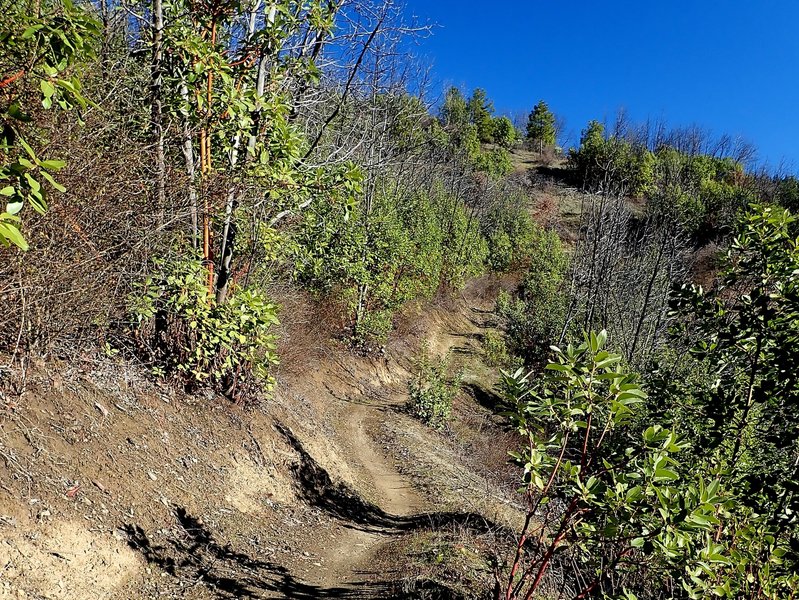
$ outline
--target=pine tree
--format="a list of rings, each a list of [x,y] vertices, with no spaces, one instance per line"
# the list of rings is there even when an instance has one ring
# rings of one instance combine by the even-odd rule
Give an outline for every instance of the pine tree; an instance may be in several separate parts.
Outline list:
[[[493,104],[488,98],[485,90],[478,88],[473,92],[467,104],[469,116],[472,122],[477,128],[477,132],[481,143],[489,143],[493,141],[494,126],[492,117],[494,110]]]
[[[445,126],[457,130],[461,129],[467,123],[469,119],[467,103],[461,91],[457,87],[452,87],[447,90],[443,105],[440,112],[440,121]]]
[[[542,100],[537,103],[529,115],[527,126],[526,139],[542,152],[545,147],[555,145],[556,141],[555,116],[550,110],[547,104]]]

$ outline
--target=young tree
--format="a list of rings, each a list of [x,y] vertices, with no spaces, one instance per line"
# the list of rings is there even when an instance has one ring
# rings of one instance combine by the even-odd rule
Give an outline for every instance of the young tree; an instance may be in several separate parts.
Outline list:
[[[469,111],[467,107],[467,102],[462,93],[457,87],[452,87],[447,90],[444,101],[440,111],[440,118],[442,125],[446,128],[454,130],[458,130],[464,127],[469,121]]]
[[[556,121],[555,116],[550,110],[547,104],[541,99],[535,106],[529,115],[526,130],[526,140],[541,152],[547,147],[556,145]]]
[[[778,502],[773,505],[731,476],[746,470],[749,460],[741,455],[736,462],[719,465],[706,445],[689,436],[677,435],[681,422],[673,427],[661,425],[662,412],[649,410],[650,399],[635,375],[624,371],[621,355],[605,350],[606,332],[586,335],[583,344],[557,349],[543,381],[535,382],[522,371],[502,376],[509,417],[527,444],[512,456],[522,471],[528,512],[507,570],[497,567],[496,600],[529,600],[542,594],[574,600],[593,598],[633,600],[638,598],[782,600],[795,597],[799,589],[799,567],[796,556],[795,478],[786,478],[787,486],[769,490]],[[744,350],[758,344],[744,332],[732,334]],[[736,430],[729,432],[727,450],[737,446]],[[686,409],[675,403],[675,413]]]
[[[250,195],[254,190],[278,212],[307,201],[311,195],[321,195],[340,205],[343,211],[357,185],[354,169],[349,164],[330,168],[309,166],[305,161],[310,150],[298,126],[290,121],[293,98],[288,91],[293,85],[318,79],[315,61],[317,41],[331,35],[340,4],[321,0],[270,3],[215,0],[203,10],[191,10],[180,2],[164,5],[164,20],[169,23],[161,36],[154,36],[154,55],[159,45],[170,54],[172,78],[160,84],[169,110],[184,122],[183,147],[190,186],[195,179],[194,164],[199,157],[198,195],[202,214],[202,259],[208,271],[208,288],[219,304],[225,302],[229,293],[237,252],[237,232],[254,214],[242,210],[244,201],[260,202]],[[221,206],[221,231],[217,234],[212,229]],[[225,188],[224,198],[216,197],[220,182]]]
[[[496,143],[504,148],[511,149],[516,141],[516,130],[511,120],[505,116],[494,118],[493,121],[493,138]]]
[[[647,396],[634,374],[623,371],[621,355],[606,350],[607,333],[587,334],[583,343],[554,350],[554,359],[546,366],[547,376],[538,383],[521,370],[502,376],[503,393],[512,422],[526,443],[512,458],[522,470],[527,511],[526,518],[506,570],[496,569],[495,600],[530,600],[543,595],[574,600],[592,598],[637,598],[643,587],[648,597],[673,597],[683,581],[693,581],[685,571],[714,551],[712,536],[723,501],[718,481],[682,476],[679,456],[687,447],[675,432],[656,423],[641,425],[639,418]],[[560,573],[553,582],[547,575],[556,567]],[[565,569],[573,572],[573,577],[564,577]]]
[[[479,139],[481,143],[491,143],[494,139],[493,115],[494,111],[493,103],[488,98],[485,90],[477,87],[473,92],[467,103],[469,117],[472,123],[476,126]]]
[[[715,460],[732,474],[734,482],[763,513],[785,502],[799,508],[798,482],[799,448],[795,443],[799,433],[799,335],[799,246],[792,230],[796,218],[783,208],[755,205],[743,219],[726,257],[726,268],[719,284],[712,292],[691,285],[682,286],[673,299],[672,308],[680,319],[681,331],[694,341],[691,354],[720,376],[718,380],[707,382],[707,388],[691,391],[697,402],[693,409],[703,450],[715,452]]]

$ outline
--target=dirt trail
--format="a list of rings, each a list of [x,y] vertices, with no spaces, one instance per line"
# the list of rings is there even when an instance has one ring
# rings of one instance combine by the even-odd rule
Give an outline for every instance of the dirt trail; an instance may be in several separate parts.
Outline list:
[[[378,442],[383,424],[405,400],[404,387],[397,392],[396,370],[392,375],[385,373],[373,373],[372,384],[381,388],[379,393],[365,393],[360,401],[340,401],[335,413],[334,423],[338,439],[343,443],[349,469],[359,482],[360,493],[389,517],[400,521],[414,517],[434,508],[425,500],[409,478],[399,472],[394,460]],[[309,574],[309,583],[330,589],[335,588],[356,591],[368,575],[373,574],[372,560],[397,535],[397,530],[390,525],[373,527],[341,526],[334,543],[312,549],[312,553],[321,557],[321,568],[314,574]],[[470,345],[469,336],[479,329],[480,324],[467,320],[459,320],[454,328],[452,323],[438,323],[428,332],[427,339],[433,352],[440,355],[457,348],[462,350]]]
[[[453,349],[460,360],[468,360],[480,324],[479,301],[468,300],[455,309],[431,308],[410,332],[388,345],[383,357],[362,358],[342,352],[318,353],[299,376],[290,371],[279,397],[262,411],[235,412],[225,403],[174,392],[147,379],[117,363],[86,367],[43,366],[28,377],[26,390],[0,417],[0,518],[0,598],[18,592],[29,597],[122,599],[165,597],[198,600],[227,597],[318,599],[323,598],[390,598],[404,592],[410,573],[402,549],[408,535],[447,524],[473,522],[472,513],[448,512],[421,487],[414,472],[405,475],[405,463],[420,439],[434,449],[440,445],[437,435],[401,413],[412,358],[424,338],[435,355]],[[414,430],[414,437],[396,436],[397,431]]]
[[[350,466],[370,492],[370,499],[384,512],[397,517],[411,516],[423,510],[424,502],[410,481],[398,472],[391,459],[384,454],[375,440],[386,407],[378,404],[346,404],[339,416],[337,427],[340,435],[351,447],[350,456],[355,458]],[[334,545],[319,551],[323,567],[317,574],[317,581],[310,581],[327,588],[338,587],[357,587],[370,569],[371,558],[392,536],[390,529],[342,527]]]

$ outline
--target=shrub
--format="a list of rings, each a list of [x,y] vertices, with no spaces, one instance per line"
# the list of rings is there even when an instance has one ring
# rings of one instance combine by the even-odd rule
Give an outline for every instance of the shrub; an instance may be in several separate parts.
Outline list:
[[[488,331],[484,336],[482,345],[484,360],[487,365],[501,368],[509,370],[514,370],[521,366],[521,359],[512,355],[509,351],[505,340],[505,336],[499,331]]]
[[[496,311],[502,322],[508,337],[509,352],[524,359],[525,364],[532,366],[541,363],[551,343],[561,332],[565,317],[567,297],[563,287],[568,261],[559,239],[554,232],[540,232],[529,247],[528,270],[520,286],[513,295],[503,291],[497,298]]]
[[[295,260],[295,279],[318,294],[333,295],[345,302],[346,320],[354,345],[365,348],[383,343],[391,329],[393,315],[410,301],[432,297],[441,286],[459,289],[467,279],[481,272],[486,251],[476,220],[470,216],[463,202],[436,183],[432,191],[412,190],[387,179],[379,182],[378,189],[369,203],[354,208],[346,215],[332,209],[324,199],[310,206],[291,241]]]
[[[278,361],[275,351],[275,336],[271,332],[272,326],[278,324],[277,307],[256,289],[235,289],[225,304],[217,304],[207,286],[208,272],[197,258],[171,261],[158,261],[159,273],[138,286],[131,298],[130,311],[134,319],[133,332],[137,352],[157,375],[178,377],[189,388],[208,387],[233,398],[240,398],[259,389],[270,392],[274,385],[274,378],[269,371]]]
[[[562,582],[572,598],[636,598],[636,593],[646,593],[646,598],[671,597],[668,587],[687,589],[690,598],[707,598],[713,585],[715,565],[730,563],[725,550],[713,542],[727,506],[718,479],[686,476],[678,457],[687,445],[676,433],[656,423],[641,427],[637,418],[648,396],[636,381],[637,376],[621,369],[622,356],[605,351],[606,333],[586,335],[583,344],[554,350],[554,360],[547,365],[545,378],[535,382],[521,370],[503,376],[504,396],[512,423],[526,442],[512,455],[521,472],[528,513],[505,575],[497,574],[497,589],[504,599],[538,598],[548,570],[562,561],[575,571],[573,581]]]
[[[504,117],[498,117],[493,120],[493,138],[495,143],[504,148],[509,149],[513,147],[517,139],[517,132],[511,120],[507,117],[503,116]]]
[[[489,366],[504,366],[509,357],[504,339],[501,333],[494,331],[489,331],[484,336],[482,345],[485,361]]]
[[[371,352],[373,348],[380,345],[385,342],[393,326],[393,312],[390,310],[375,310],[371,311],[365,310],[356,321],[353,327],[353,335],[352,342],[353,346],[367,353]]]
[[[484,172],[492,178],[499,179],[513,172],[513,166],[511,161],[509,152],[504,148],[497,147],[482,151],[472,157],[472,161],[475,169]]]
[[[591,121],[583,132],[579,149],[571,151],[569,157],[571,166],[576,176],[582,180],[583,188],[593,192],[600,191],[612,195],[636,195],[649,193],[655,182],[655,174],[656,158],[647,148],[639,144],[635,144],[616,136],[606,137],[604,125],[596,121]]]
[[[483,217],[480,229],[488,242],[488,253],[487,262],[492,269],[499,272],[505,272],[517,269],[526,269],[532,254],[536,249],[537,239],[543,235],[543,230],[533,220],[529,212],[530,198],[523,193],[515,190],[509,190],[497,199]]]
[[[435,429],[441,429],[451,416],[452,401],[459,390],[463,374],[459,371],[452,375],[448,374],[450,366],[450,354],[435,358],[430,355],[429,346],[425,342],[414,362],[415,374],[408,383],[410,399],[410,409],[413,415]]]

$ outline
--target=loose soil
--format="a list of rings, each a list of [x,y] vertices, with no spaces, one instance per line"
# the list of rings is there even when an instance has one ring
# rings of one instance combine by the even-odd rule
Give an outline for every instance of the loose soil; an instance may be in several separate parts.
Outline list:
[[[462,430],[443,434],[429,430],[404,412],[411,359],[424,338],[438,354],[452,349],[459,363],[484,377],[479,361],[479,341],[497,281],[473,282],[462,297],[415,309],[383,354],[359,358],[335,343],[315,341],[281,376],[277,396],[256,409],[243,409],[218,398],[185,395],[155,383],[130,364],[94,355],[79,363],[61,364],[55,361],[26,366],[26,372],[7,372],[0,391],[0,598],[129,599],[160,598],[413,598],[415,569],[404,548],[426,530],[484,531],[513,523],[517,516],[509,487],[491,479],[505,475],[476,465],[503,464],[503,452],[479,443],[482,434],[500,432],[491,412],[468,395],[459,399]]]

